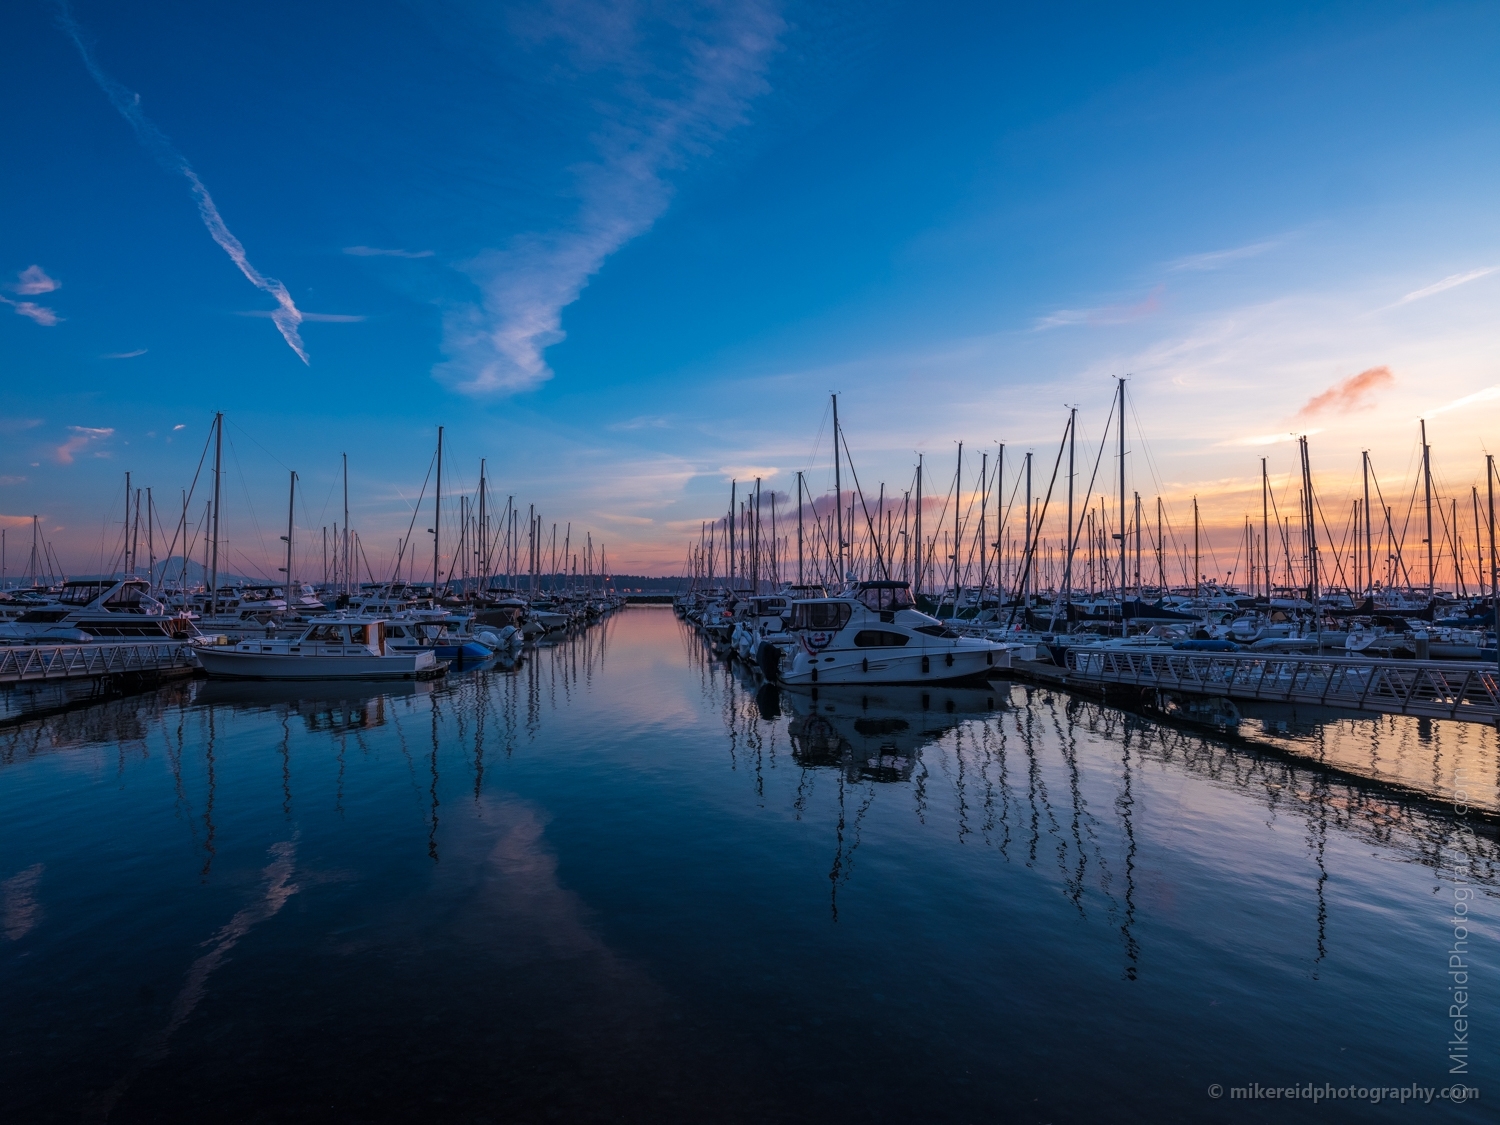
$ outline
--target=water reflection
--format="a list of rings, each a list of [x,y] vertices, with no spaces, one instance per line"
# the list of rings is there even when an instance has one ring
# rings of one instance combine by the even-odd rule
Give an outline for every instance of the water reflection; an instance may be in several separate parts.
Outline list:
[[[1495,893],[1500,856],[1493,827],[1473,816],[1468,834],[1441,796],[1360,779],[1349,764],[1358,756],[1449,777],[1453,762],[1486,763],[1493,737],[1444,724],[1324,722],[1286,733],[1298,752],[1163,724],[1041,687],[773,690],[716,657],[667,612],[632,610],[586,633],[532,650],[517,666],[475,668],[430,684],[188,684],[0,730],[0,990],[21,1018],[0,1029],[0,1118],[77,1118],[87,1102],[116,1118],[300,1119],[314,1102],[344,1119],[379,1118],[387,1102],[414,1119],[568,1119],[626,1098],[640,1120],[764,1119],[1105,1120],[1139,1081],[1164,1094],[1163,1118],[1195,1119],[1207,1083],[1229,1077],[1182,1061],[1200,1046],[1276,1074],[1317,1061],[1329,1076],[1374,1081],[1435,1007],[1422,959],[1433,953],[1433,890],[1463,857],[1470,882]],[[1081,1053],[1098,1069],[1085,1084],[1049,1061]],[[1222,995],[1233,1018],[1204,1011]],[[1057,1010],[1090,1013],[1060,1027]]]
[[[1299,822],[1307,862],[1305,947],[1312,980],[1330,955],[1330,834],[1350,836],[1438,874],[1444,867],[1443,849],[1464,857],[1481,882],[1494,886],[1500,870],[1500,843],[1493,822],[1480,820],[1474,833],[1461,833],[1446,794],[1454,761],[1471,772],[1489,767],[1494,731],[1397,716],[1351,720],[1302,713],[1281,718],[1287,735],[1316,741],[1316,752],[1276,753],[1252,742],[1161,723],[1076,696],[1018,683],[995,682],[989,690],[898,687],[777,690],[723,659],[684,628],[684,646],[696,678],[725,725],[730,769],[739,770],[750,757],[757,798],[765,796],[764,768],[776,768],[774,757],[762,757],[784,728],[799,775],[791,804],[799,818],[808,813],[815,791],[811,770],[837,772],[828,814],[834,852],[829,871],[831,915],[838,919],[840,890],[847,887],[878,787],[901,787],[910,793],[914,819],[924,825],[936,800],[958,843],[991,846],[1002,861],[1052,869],[1060,892],[1083,920],[1095,909],[1110,919],[1121,937],[1124,979],[1136,980],[1142,957],[1138,923],[1152,900],[1143,901],[1138,875],[1138,775],[1143,768],[1170,769],[1206,781],[1229,800],[1255,800],[1269,823],[1289,818]],[[1379,763],[1391,758],[1409,765],[1424,746],[1430,790],[1392,786],[1339,767],[1363,750]]]

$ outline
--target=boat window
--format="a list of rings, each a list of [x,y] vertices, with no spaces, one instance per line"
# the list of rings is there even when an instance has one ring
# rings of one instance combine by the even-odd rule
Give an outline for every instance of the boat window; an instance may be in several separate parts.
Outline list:
[[[391,626],[388,632],[390,637],[405,637],[405,632],[403,627],[399,626]]]
[[[68,616],[68,612],[64,610],[32,610],[21,614],[16,619],[18,623],[30,624],[45,623],[54,623],[62,620]]]
[[[908,588],[904,585],[892,584],[871,584],[863,588],[858,595],[861,602],[871,609],[879,611],[893,611],[914,607]]]
[[[135,610],[140,606],[145,589],[144,584],[128,583],[121,586],[102,604],[110,610]]]
[[[828,631],[841,629],[851,619],[852,607],[846,602],[808,602],[798,604],[794,607],[793,628],[823,630]]]
[[[112,586],[112,582],[82,582],[66,584],[59,599],[62,604],[77,606],[83,606],[88,604]]]
[[[909,636],[897,632],[877,630],[862,630],[855,633],[854,644],[858,647],[898,647],[907,644],[909,640]]]
[[[368,641],[368,627],[363,625],[352,625],[349,627],[350,637],[350,643],[357,644],[366,644]]]
[[[342,628],[337,625],[328,624],[314,627],[304,639],[309,642],[332,644],[343,644]]]
[[[939,625],[917,626],[916,632],[939,638],[950,639],[958,637],[958,634],[945,626]]]

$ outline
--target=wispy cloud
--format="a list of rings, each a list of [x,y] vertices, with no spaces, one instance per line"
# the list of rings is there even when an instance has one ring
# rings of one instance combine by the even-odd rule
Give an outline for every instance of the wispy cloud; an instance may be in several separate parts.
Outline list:
[[[54,450],[55,457],[61,464],[72,464],[78,454],[95,443],[111,437],[115,432],[113,428],[100,428],[68,426],[72,436]]]
[[[433,370],[439,379],[469,394],[520,391],[551,378],[544,349],[563,340],[561,316],[611,254],[650,228],[669,205],[672,193],[668,175],[703,154],[728,130],[744,122],[749,101],[768,88],[763,74],[784,28],[783,20],[767,3],[747,0],[651,23],[594,0],[557,5],[527,30],[539,42],[559,39],[587,61],[588,69],[616,80],[616,92],[595,142],[597,158],[576,169],[580,208],[565,228],[517,235],[503,248],[482,252],[462,266],[481,292],[478,301],[450,309],[445,317],[443,347],[448,359]],[[670,56],[646,58],[644,42]]]
[[[1401,305],[1413,302],[1459,286],[1493,273],[1498,267],[1485,267],[1461,274],[1451,275],[1433,284],[1405,295],[1395,305]]]
[[[647,429],[654,429],[667,428],[669,424],[667,418],[662,416],[644,415],[622,421],[608,424],[606,428],[612,431],[626,432]]]
[[[50,327],[58,324],[62,319],[51,309],[29,301],[15,301],[0,294],[0,302],[10,306],[19,315],[25,316],[39,324]]]
[[[748,481],[752,488],[755,477],[759,477],[764,481],[777,475],[778,469],[774,467],[748,465],[719,467],[718,472],[727,480],[739,480],[742,484]]]
[[[1373,395],[1395,383],[1395,379],[1389,367],[1380,366],[1367,369],[1338,383],[1307,401],[1296,416],[1300,418],[1329,413],[1344,413],[1373,406]]]
[[[0,475],[0,486],[7,486],[14,485],[26,482],[27,477],[23,475]]]
[[[273,298],[278,306],[271,317],[287,343],[305,364],[309,362],[298,328],[303,318],[283,283],[260,273],[248,260],[244,247],[227,227],[206,187],[183,155],[177,151],[163,132],[144,115],[139,95],[117,82],[100,68],[88,46],[66,0],[53,0],[59,25],[75,44],[90,74],[115,107],[132,127],[138,139],[166,170],[182,175],[188,182],[203,221],[211,236],[252,284]]]
[[[61,283],[48,276],[40,266],[32,265],[18,275],[18,282],[12,287],[15,292],[24,295],[38,295],[55,291],[61,287]]]
[[[367,317],[363,315],[353,314],[334,314],[310,312],[302,312],[299,317],[303,322],[326,323],[356,323],[365,321]],[[277,311],[269,310],[241,310],[235,315],[254,318],[269,318],[273,319],[278,315]]]
[[[1284,433],[1248,436],[1218,443],[1221,447],[1226,446],[1264,446],[1293,441],[1300,436],[1310,436],[1323,432],[1319,429],[1308,429],[1296,433],[1288,432]]]
[[[1234,248],[1185,256],[1168,263],[1167,269],[1175,271],[1206,271],[1220,269],[1239,261],[1256,257],[1283,244],[1284,239],[1271,239]]]
[[[1102,326],[1123,324],[1149,317],[1161,308],[1161,297],[1166,287],[1159,284],[1143,301],[1133,304],[1118,304],[1085,309],[1063,309],[1038,319],[1033,326],[1035,331],[1042,331],[1054,328],[1084,324]]]
[[[1426,412],[1425,417],[1430,417],[1482,402],[1500,399],[1500,383],[1457,399],[1435,409]]]
[[[358,245],[343,248],[343,254],[362,257],[389,257],[407,259],[419,259],[433,257],[435,252],[431,250],[413,251],[401,249],[387,249]]]
[[[135,358],[148,353],[148,349],[141,348],[132,351],[115,353],[107,353],[100,357],[104,359],[119,360]]]

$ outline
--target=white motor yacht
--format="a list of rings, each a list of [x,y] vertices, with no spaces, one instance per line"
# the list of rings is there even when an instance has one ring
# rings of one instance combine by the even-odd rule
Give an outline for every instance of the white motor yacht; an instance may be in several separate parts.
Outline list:
[[[185,639],[195,631],[186,615],[175,615],[151,594],[147,581],[134,577],[65,581],[56,601],[28,608],[0,626],[0,643],[87,643],[93,641],[157,641]]]
[[[915,608],[906,582],[872,581],[860,583],[842,597],[794,601],[788,628],[795,640],[789,660],[783,651],[775,667],[762,670],[789,685],[826,684],[908,684],[980,680],[1009,666],[1012,646],[982,638],[961,636],[943,623]],[[767,644],[760,651],[768,656],[778,650]]]
[[[440,674],[448,665],[438,660],[431,647],[397,648],[387,643],[385,619],[366,616],[346,616],[317,619],[294,637],[244,641],[237,644],[198,644],[195,654],[210,677],[271,680],[408,679]]]

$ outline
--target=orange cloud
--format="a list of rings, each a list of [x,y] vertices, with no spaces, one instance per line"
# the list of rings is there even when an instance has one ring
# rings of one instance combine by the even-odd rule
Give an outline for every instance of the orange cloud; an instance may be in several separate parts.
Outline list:
[[[1379,366],[1365,370],[1337,384],[1309,400],[1298,413],[1299,418],[1330,412],[1343,413],[1372,406],[1373,394],[1394,383],[1394,376],[1388,366]]]

